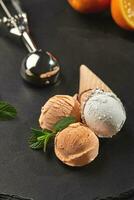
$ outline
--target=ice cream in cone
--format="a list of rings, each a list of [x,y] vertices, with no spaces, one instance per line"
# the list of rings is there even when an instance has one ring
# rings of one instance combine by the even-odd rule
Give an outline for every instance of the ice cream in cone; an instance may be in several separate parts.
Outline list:
[[[97,136],[102,137],[111,137],[121,130],[122,127],[126,119],[126,113],[122,103],[120,100],[104,82],[96,75],[84,65],[83,64],[80,68],[80,79],[79,94],[79,98],[81,105],[81,115],[83,122],[87,124],[96,134]]]

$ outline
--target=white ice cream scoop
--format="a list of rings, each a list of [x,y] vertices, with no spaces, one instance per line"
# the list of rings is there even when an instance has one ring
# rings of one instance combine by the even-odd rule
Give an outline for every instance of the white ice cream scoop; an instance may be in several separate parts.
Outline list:
[[[100,137],[111,137],[121,130],[122,127],[126,119],[126,113],[122,103],[120,100],[114,93],[110,92],[105,92],[99,89],[95,89],[97,90],[90,91],[90,94],[83,107],[82,113],[82,117],[86,124]]]

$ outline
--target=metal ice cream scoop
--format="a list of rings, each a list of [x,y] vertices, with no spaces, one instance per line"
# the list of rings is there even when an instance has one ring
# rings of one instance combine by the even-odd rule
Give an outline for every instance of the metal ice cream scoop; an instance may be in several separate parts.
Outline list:
[[[60,67],[58,62],[56,58],[50,53],[37,48],[30,36],[29,31],[28,25],[28,21],[26,13],[22,11],[19,0],[0,0],[0,5],[6,16],[3,17],[0,21],[3,24],[7,27],[10,33],[17,36],[21,38],[24,44],[28,50],[29,52],[27,56],[23,59],[21,67],[21,75],[23,79],[30,83],[41,86],[43,86],[55,83],[58,81],[60,71]]]

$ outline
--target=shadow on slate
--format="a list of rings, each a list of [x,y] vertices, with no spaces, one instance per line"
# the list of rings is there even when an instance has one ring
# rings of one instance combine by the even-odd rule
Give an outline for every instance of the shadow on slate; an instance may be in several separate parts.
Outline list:
[[[97,197],[94,199],[92,200],[133,200],[134,198],[134,189],[130,189],[130,190],[123,192],[116,196],[110,196],[102,198],[103,197]]]
[[[124,192],[119,194],[120,195],[114,196],[110,196],[102,198],[104,197],[97,197],[92,200],[133,200],[134,194],[134,189],[130,189],[130,190]],[[0,194],[0,200],[33,200],[32,198],[28,198],[15,195],[4,194]]]
[[[32,198],[28,198],[15,195],[4,194],[0,194],[0,200],[34,200]]]

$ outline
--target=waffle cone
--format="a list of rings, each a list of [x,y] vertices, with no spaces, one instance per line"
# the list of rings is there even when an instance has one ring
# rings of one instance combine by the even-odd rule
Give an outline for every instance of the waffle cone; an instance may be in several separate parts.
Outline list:
[[[86,91],[90,89],[94,89],[98,88],[103,90],[107,92],[111,92],[111,90],[101,79],[86,66],[85,65],[81,65],[80,68],[80,77],[79,90],[79,94],[81,94],[85,91]]]

